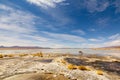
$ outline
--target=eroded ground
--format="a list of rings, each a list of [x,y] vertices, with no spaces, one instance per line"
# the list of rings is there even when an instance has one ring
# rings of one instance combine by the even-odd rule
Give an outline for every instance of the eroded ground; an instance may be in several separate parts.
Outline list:
[[[110,57],[89,57],[81,56],[83,57],[77,56],[66,55],[50,56],[51,55],[46,56],[42,55],[43,56],[37,54],[37,56],[32,54],[32,56],[27,54],[23,55],[22,53],[22,56],[9,56],[1,58],[0,59],[0,80],[120,80],[120,63],[119,59],[114,58]]]

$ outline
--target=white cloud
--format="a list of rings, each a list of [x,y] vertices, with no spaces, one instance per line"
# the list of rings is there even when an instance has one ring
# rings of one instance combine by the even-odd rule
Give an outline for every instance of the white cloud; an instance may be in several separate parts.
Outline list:
[[[84,3],[84,5],[86,8],[90,13],[97,12],[101,12],[105,10],[106,10],[106,9],[109,5],[109,1],[107,0],[84,0],[85,5]]]
[[[96,43],[98,44],[92,43],[84,43],[80,45],[82,48],[94,48],[101,47],[101,44]]]
[[[0,10],[2,10],[2,13],[0,13],[0,39],[1,37],[0,41],[0,45],[8,46],[12,46],[16,45],[21,46],[35,46],[52,47],[61,47],[65,46],[65,44],[61,45],[61,41],[60,43],[59,40],[45,37],[44,38],[42,34],[34,34],[34,33],[38,33],[38,30],[37,30],[35,26],[36,22],[35,23],[37,17],[34,15],[26,11],[22,11],[22,10],[11,7],[6,5],[1,5],[0,3]],[[78,38],[74,36],[70,36],[68,37],[74,38],[74,37],[78,39],[82,39],[80,38]],[[39,20],[42,21],[44,20]],[[41,24],[43,24],[42,22]],[[40,33],[40,30],[39,32]]]
[[[55,8],[57,4],[62,2],[66,0],[26,0],[29,2],[36,5],[41,7],[44,8],[49,8],[47,7]]]
[[[63,45],[56,41],[56,40],[49,38],[48,38],[38,35],[23,34],[18,33],[14,32],[4,31],[0,31],[0,45],[9,46],[34,46],[49,47],[55,47],[53,48],[57,47],[61,47],[65,45],[63,43]]]
[[[116,39],[118,40],[114,40],[106,42],[102,45],[106,46],[120,46],[120,39]]]
[[[98,39],[93,38],[89,39],[89,41],[98,42],[102,40],[99,39]]]
[[[106,42],[102,43],[95,44],[94,42],[99,42],[104,40],[100,38],[90,38],[88,41],[86,38],[79,36],[67,34],[54,33],[48,32],[43,32],[39,31],[39,33],[39,34],[36,34],[38,31],[35,26],[36,22],[36,18],[39,18],[37,17],[31,13],[17,9],[13,8],[12,7],[1,4],[0,5],[0,10],[2,10],[0,14],[0,45],[11,46],[15,45],[24,46],[35,46],[52,47],[85,47],[94,47],[107,46],[120,45],[120,35],[119,33],[111,36],[108,38]],[[82,35],[87,34],[84,31],[80,30],[75,30],[72,32],[74,32],[78,33]],[[101,21],[98,23],[102,23],[105,21]],[[46,4],[44,4],[48,6],[48,7],[52,7],[53,6],[49,6]],[[54,29],[54,27],[48,26],[49,27]],[[46,23],[46,21],[44,23],[42,22],[40,23],[42,24]],[[60,1],[56,2],[54,3],[60,3],[58,2]],[[40,34],[40,33],[42,33],[45,35]],[[43,21],[44,20],[39,20],[42,21]],[[91,40],[92,42],[92,43],[90,42]]]
[[[103,37],[99,37],[97,38],[92,38],[88,39],[88,41],[95,42],[104,42],[105,40],[105,38]]]
[[[30,44],[31,45],[33,45],[33,42],[29,40],[23,38],[24,35],[17,33],[15,33],[7,31],[0,31],[0,39],[1,37],[0,41],[0,45],[9,46],[18,45],[23,46],[27,45],[26,46]]]
[[[120,46],[120,34],[118,33],[113,35],[112,35],[108,37],[108,41],[103,44],[106,46]]]
[[[74,30],[71,32],[76,33],[81,35],[85,35],[86,34],[83,30],[79,29],[78,30]]]
[[[1,10],[5,10],[10,11],[8,10],[13,10],[13,9],[5,5],[1,4],[0,3],[0,8]]]
[[[118,33],[116,34],[115,34],[109,37],[109,39],[113,39],[112,40],[116,39],[120,39],[120,34]]]
[[[53,26],[48,26],[52,28],[51,29],[55,30],[55,29],[59,28],[59,29],[64,27],[60,27],[62,26],[70,23],[73,21],[64,13],[63,14],[63,10],[59,8],[55,9],[51,9],[49,8],[54,8],[58,6],[56,5],[60,5],[59,4],[64,6],[66,6],[62,4],[67,2],[64,2],[67,0],[26,0],[27,2],[33,4],[33,5],[37,5],[37,7],[43,8],[39,11],[41,11],[45,14],[51,17],[53,21],[54,20],[56,22],[48,24]]]
[[[35,21],[37,17],[32,14],[28,12],[17,9],[11,7],[6,5],[0,4],[0,10],[2,10],[2,12],[0,14],[0,45],[11,46],[15,45],[24,46],[37,46],[35,45],[39,46],[41,44],[43,45],[45,43],[51,39],[49,39],[41,36],[35,35],[32,34],[35,32],[37,32],[35,25]]]
[[[43,33],[48,35],[49,36],[58,40],[66,41],[77,42],[85,42],[87,40],[85,38],[78,36],[68,34],[64,34],[54,33],[47,32],[43,32]]]
[[[17,10],[13,8],[9,7],[5,5],[1,5],[0,3],[0,7],[4,7],[0,9],[3,10],[3,13],[0,13],[0,30],[5,30],[17,32],[22,33],[27,33],[34,32],[35,28],[33,27],[34,25],[34,19],[37,18],[33,15],[29,13],[24,11],[24,12],[20,10]]]

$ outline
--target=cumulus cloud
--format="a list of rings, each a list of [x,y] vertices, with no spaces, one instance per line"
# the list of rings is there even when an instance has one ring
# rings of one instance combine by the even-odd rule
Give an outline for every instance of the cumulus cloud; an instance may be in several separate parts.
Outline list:
[[[46,8],[51,7],[51,8],[55,8],[57,4],[62,2],[66,0],[27,0],[28,2],[36,5],[46,9]]]

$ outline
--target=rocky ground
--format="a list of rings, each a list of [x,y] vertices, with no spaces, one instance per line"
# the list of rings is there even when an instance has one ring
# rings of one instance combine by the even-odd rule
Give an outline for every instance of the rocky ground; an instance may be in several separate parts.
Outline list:
[[[41,56],[37,54],[38,55],[31,55],[13,56],[8,56],[4,58],[0,58],[0,80],[120,80],[120,60],[116,58],[108,57],[95,57],[81,56],[83,57],[77,56],[66,55],[52,56]]]

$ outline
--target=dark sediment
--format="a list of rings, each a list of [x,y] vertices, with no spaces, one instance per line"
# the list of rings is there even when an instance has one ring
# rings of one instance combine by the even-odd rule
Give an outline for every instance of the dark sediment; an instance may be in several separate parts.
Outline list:
[[[91,66],[97,69],[101,69],[107,71],[108,72],[112,72],[113,74],[113,72],[118,74],[119,76],[120,74],[120,62],[113,62],[101,61],[89,62],[85,62],[88,61],[83,59],[69,58],[65,58],[66,61],[71,64],[78,65]]]
[[[49,63],[53,61],[53,59],[42,59],[40,60],[33,60],[36,61],[45,63]]]
[[[119,74],[120,76],[120,62],[110,62],[100,61],[96,61],[89,64],[93,65],[92,66],[105,70],[110,72],[114,72]]]
[[[76,65],[87,65],[86,61],[85,63],[86,60],[74,58],[65,58],[65,60],[69,63]]]

